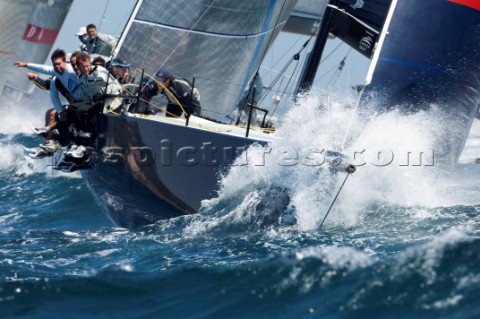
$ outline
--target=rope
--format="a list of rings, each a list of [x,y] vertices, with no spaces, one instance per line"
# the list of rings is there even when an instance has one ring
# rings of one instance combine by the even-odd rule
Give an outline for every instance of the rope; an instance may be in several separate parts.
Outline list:
[[[351,165],[348,165],[346,170],[347,172],[347,174],[335,197],[334,198],[328,210],[321,223],[319,227],[320,230],[321,228],[329,214],[335,202],[344,186],[348,178],[351,174],[355,172],[356,169],[355,166]]]
[[[345,60],[349,55],[351,51],[350,47],[344,58],[340,61],[338,66],[336,65],[335,65],[327,71],[321,76],[315,80],[313,85],[318,85],[318,83],[334,70],[336,70],[333,74],[330,80],[326,86],[327,87],[329,87],[333,82],[337,80],[341,71],[342,71],[345,64]],[[327,58],[337,50],[338,50],[340,46],[344,44],[342,41],[329,55],[327,55],[320,63],[320,64],[324,62]]]
[[[156,83],[160,85],[163,89],[167,91],[167,92],[175,101],[181,109],[183,114],[186,116],[187,116],[187,112],[186,112],[184,107],[183,106],[175,96],[168,88],[164,86],[162,82],[160,82],[157,80],[152,76],[147,73],[144,73],[144,75],[152,80]],[[134,72],[134,76],[138,70],[139,72],[139,68],[136,68]],[[174,117],[178,117],[168,112],[166,110],[166,113],[171,115]]]
[[[156,83],[160,84],[160,85],[163,89],[167,91],[167,92],[175,101],[181,109],[183,114],[186,116],[187,116],[187,113],[182,105],[172,92],[165,86],[164,87],[163,83],[155,80]]]

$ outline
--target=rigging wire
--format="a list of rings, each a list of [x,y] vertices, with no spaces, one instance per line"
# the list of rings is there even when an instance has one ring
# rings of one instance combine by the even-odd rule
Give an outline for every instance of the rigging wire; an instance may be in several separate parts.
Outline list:
[[[331,85],[337,81],[339,77],[341,72],[342,72],[345,65],[345,62],[351,51],[351,47],[344,57],[340,62],[337,69],[336,70],[333,74],[330,80],[327,84],[325,88],[329,88]],[[315,81],[315,84],[319,82],[320,81]]]
[[[277,76],[273,79],[271,83],[268,87],[266,92],[261,97],[260,101],[264,101],[263,100],[266,96],[283,76],[290,65],[293,61],[297,61],[297,65],[300,57],[300,53],[307,47],[309,42],[311,38],[309,38],[303,45],[300,50],[289,59],[289,60],[282,69],[278,72]],[[293,77],[293,74],[290,76]]]
[[[276,77],[272,80],[270,84],[267,88],[266,92],[263,93],[260,99],[258,105],[262,102],[270,92],[273,92],[273,88],[281,78],[282,80],[279,86],[280,87],[282,86],[284,75],[286,71],[290,65],[294,60],[298,60],[294,70],[291,75],[288,82],[289,84],[297,70],[298,65],[298,61],[300,58],[300,54],[308,45],[310,41],[315,35],[313,32],[305,42],[300,50],[292,56],[282,69],[278,72]],[[299,37],[290,47],[290,49],[283,54],[277,61],[274,65],[277,65],[288,53],[291,49],[297,45],[301,38]],[[288,83],[283,91],[282,98],[288,87]],[[274,71],[272,68],[270,71]],[[278,93],[281,90],[277,90]],[[274,115],[272,114],[270,118]],[[278,103],[277,106],[278,108]]]
[[[319,81],[323,79],[327,76],[333,71],[339,67],[336,65],[335,65],[328,70],[329,71],[324,72],[324,74],[318,78],[317,79],[314,83],[314,85],[318,84]]]
[[[266,92],[262,96],[259,103],[264,100],[268,93],[273,91],[273,87],[276,85],[280,78],[283,78],[284,74],[290,65],[294,61],[292,60],[297,60],[297,63],[295,67],[294,71],[291,75],[287,84],[282,92],[281,97],[282,99],[288,89],[288,86],[292,83],[291,79],[292,80],[298,68],[298,61],[300,57],[300,53],[307,47],[310,41],[315,35],[315,33],[310,35],[310,36],[299,51],[294,55],[278,73],[278,74],[271,83]],[[339,48],[345,43],[341,42],[326,56],[321,60],[319,66],[323,63],[339,49]],[[333,70],[339,67],[335,65],[334,67],[330,69],[321,77],[315,81],[315,85],[321,79],[330,74]],[[271,120],[279,105],[278,102],[274,109],[270,115],[269,120]]]
[[[338,68],[337,69],[332,76],[330,80],[327,84],[326,88],[330,87],[338,78],[345,65],[345,60],[347,56],[345,56],[339,64]]]
[[[282,92],[280,96],[279,101],[281,101],[287,90],[291,82],[292,82],[293,76],[298,68],[298,60],[295,66],[294,70],[285,87],[285,88]],[[276,103],[276,105],[272,112],[271,113],[270,118],[269,116],[269,120],[270,122],[277,109],[280,103]]]
[[[320,61],[320,66],[323,63],[334,53],[344,44],[344,42],[340,42],[331,52]]]
[[[313,84],[314,85],[318,85],[318,83],[334,70],[336,70],[329,81],[326,86],[326,88],[330,87],[338,78],[345,65],[345,62],[349,55],[351,51],[351,47],[344,57],[339,63],[338,65],[335,65],[327,71],[321,76],[316,79]],[[339,46],[335,49],[335,50],[339,48]]]
[[[292,49],[298,45],[298,41],[299,43],[302,39],[302,37],[298,37],[294,43],[290,45],[290,48],[279,58],[272,64],[274,65],[278,65],[284,58],[287,54],[289,54]],[[309,43],[311,39],[315,36],[315,33],[313,33],[312,32],[306,41],[306,43]]]
[[[332,202],[329,207],[326,214],[323,219],[319,227],[319,229],[321,229],[333,206],[337,199],[347,180],[350,175],[356,171],[355,165],[349,164],[346,169],[347,173],[347,174],[344,180]]]
[[[107,2],[103,12],[102,17],[98,25],[99,26],[96,28],[100,30],[101,26],[104,20],[105,22],[106,18],[106,12],[109,5],[110,0],[107,0]]]

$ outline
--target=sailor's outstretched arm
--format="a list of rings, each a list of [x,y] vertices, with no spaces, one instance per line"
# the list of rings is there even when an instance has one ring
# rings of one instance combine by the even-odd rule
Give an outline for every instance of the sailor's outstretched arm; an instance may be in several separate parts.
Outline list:
[[[31,70],[37,72],[50,75],[57,75],[57,73],[54,68],[55,67],[41,64],[22,62],[15,62],[14,65],[18,67],[26,67]]]

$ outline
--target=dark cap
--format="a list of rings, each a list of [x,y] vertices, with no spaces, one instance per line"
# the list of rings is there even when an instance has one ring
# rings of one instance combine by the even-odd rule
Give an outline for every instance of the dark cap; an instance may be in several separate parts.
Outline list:
[[[155,76],[159,81],[163,82],[168,78],[173,77],[173,75],[170,71],[170,70],[165,67],[161,67],[157,72]]]
[[[115,58],[111,61],[111,65],[119,67],[124,68],[130,67],[130,64],[124,60],[123,60],[119,58]]]

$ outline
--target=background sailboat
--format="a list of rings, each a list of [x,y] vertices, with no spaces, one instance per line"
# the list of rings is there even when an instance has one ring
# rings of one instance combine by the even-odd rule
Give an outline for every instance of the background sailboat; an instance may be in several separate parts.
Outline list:
[[[56,39],[60,29],[65,19],[73,0],[31,0],[29,1],[21,0],[19,1],[4,1],[0,2],[2,15],[2,23],[3,27],[0,33],[0,38],[4,51],[0,56],[0,80],[1,94],[5,95],[18,101],[25,95],[31,94],[33,89],[33,85],[26,77],[23,71],[12,68],[13,61],[25,61],[41,64],[45,62]]]
[[[3,26],[0,35],[0,43],[2,43],[0,51],[0,84],[2,89],[7,75],[11,68],[22,34],[24,32],[27,20],[31,13],[34,4],[34,0],[13,1],[3,0],[0,3],[0,13]]]

